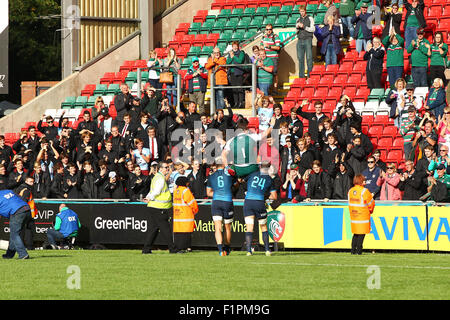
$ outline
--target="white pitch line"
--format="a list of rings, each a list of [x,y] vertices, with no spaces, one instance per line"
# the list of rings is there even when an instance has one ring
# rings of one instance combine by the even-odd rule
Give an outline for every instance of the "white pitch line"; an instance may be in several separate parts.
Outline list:
[[[283,265],[304,266],[315,266],[336,267],[362,267],[366,268],[370,266],[371,265],[357,265],[335,264],[323,264],[301,263],[269,263],[271,262],[264,263],[266,262],[258,263],[255,262],[251,264],[264,265]],[[384,265],[377,265],[381,268],[390,268],[411,269],[433,269],[446,270],[450,270],[450,267],[434,266],[404,266]]]

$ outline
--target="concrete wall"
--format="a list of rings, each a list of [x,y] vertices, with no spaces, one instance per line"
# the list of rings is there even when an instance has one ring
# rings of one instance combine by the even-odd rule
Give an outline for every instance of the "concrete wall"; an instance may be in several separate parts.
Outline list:
[[[136,36],[118,48],[108,54],[94,64],[79,72],[76,72],[21,107],[14,112],[0,119],[0,134],[15,132],[19,132],[27,121],[38,121],[42,116],[46,109],[56,108],[60,108],[61,103],[69,96],[77,96],[81,95],[81,91],[86,84],[98,84],[101,77],[107,72],[118,72],[120,66],[124,60],[134,60],[139,59],[140,41],[140,37]]]
[[[193,18],[197,13],[198,10],[211,10],[211,5],[214,0],[188,0],[173,11],[159,20],[155,22],[153,27],[154,37],[154,47],[160,47],[164,44],[168,44],[168,43],[172,38],[175,33],[176,29],[180,23],[193,23]]]

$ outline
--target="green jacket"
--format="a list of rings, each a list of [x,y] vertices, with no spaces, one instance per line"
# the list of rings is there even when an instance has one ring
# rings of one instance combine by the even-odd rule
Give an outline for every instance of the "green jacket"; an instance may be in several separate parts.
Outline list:
[[[343,0],[340,2],[339,11],[341,16],[353,16],[355,13],[355,1],[351,0]]]
[[[404,51],[403,47],[404,43],[404,39],[399,35],[397,34],[394,36],[398,39],[398,44],[394,45],[389,41],[390,37],[391,36],[386,36],[382,41],[382,42],[386,49],[387,58],[386,62],[386,66],[389,67],[400,66],[404,66]]]
[[[431,46],[431,50],[430,65],[439,66],[446,66],[447,60],[448,45],[444,43],[443,42],[442,50],[445,52],[442,54],[440,53],[439,46],[433,43]]]
[[[426,44],[430,44],[427,39],[423,39],[420,43],[420,45],[419,46],[416,39],[415,44],[414,46],[411,41],[411,43],[407,49],[407,53],[411,53],[411,65],[414,67],[428,67],[428,48],[424,45]]]

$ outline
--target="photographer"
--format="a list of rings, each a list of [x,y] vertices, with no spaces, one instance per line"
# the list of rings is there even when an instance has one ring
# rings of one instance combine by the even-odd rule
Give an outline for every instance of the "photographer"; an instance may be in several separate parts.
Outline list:
[[[161,143],[165,146],[169,146],[169,152],[171,145],[171,130],[176,124],[175,119],[177,118],[177,114],[173,108],[169,106],[168,99],[164,98],[161,103],[161,106],[155,116],[158,122],[157,131],[157,136],[161,138]]]

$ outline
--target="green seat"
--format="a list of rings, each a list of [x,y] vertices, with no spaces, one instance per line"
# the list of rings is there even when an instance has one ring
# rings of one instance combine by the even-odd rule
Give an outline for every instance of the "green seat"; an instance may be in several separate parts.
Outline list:
[[[251,27],[257,27],[258,30],[263,27],[262,25],[264,18],[262,17],[254,17],[250,23],[249,25],[249,29]]]
[[[325,13],[316,13],[318,14],[314,17],[314,21],[315,25],[319,25],[324,24]]]
[[[254,17],[255,16],[261,16],[263,17],[267,15],[268,11],[268,7],[258,7],[256,10]]]
[[[119,92],[120,92],[120,85],[118,84],[110,84],[107,90],[106,91],[106,95],[108,95],[106,96],[115,95]]]
[[[315,15],[317,12],[318,8],[318,4],[307,4],[306,9],[307,14],[310,15]]]
[[[224,30],[225,26],[227,21],[225,20],[219,20],[215,22],[213,27],[211,28],[211,32],[214,33],[219,33]]]
[[[131,81],[136,82],[137,80],[137,72],[133,71],[130,71],[125,79],[125,81]]]
[[[218,17],[219,18],[224,18],[228,19],[231,15],[232,14],[232,10],[230,9],[222,9],[219,14]]]
[[[201,34],[203,32],[211,33],[210,32],[213,27],[215,23],[215,20],[213,21],[210,20],[208,21],[203,22],[202,26],[201,26],[200,30]]]
[[[192,64],[192,57],[186,57],[181,64],[181,69],[188,69]]]
[[[246,31],[244,35],[244,40],[247,40],[253,38],[256,34],[258,32],[254,31]]]
[[[224,30],[230,30],[234,31],[236,28],[240,20],[238,17],[233,17],[231,18],[230,18],[223,29]]]
[[[275,22],[276,17],[274,16],[266,16],[263,21],[263,27],[264,27],[269,24],[273,25]]]
[[[381,101],[383,98],[385,94],[385,89],[383,88],[376,88],[372,89],[368,97],[368,100],[377,100]]]
[[[98,84],[97,83],[96,88],[93,92],[94,95],[104,95],[106,92],[107,88],[107,84]]]
[[[288,18],[286,23],[285,26],[286,27],[294,27],[296,26],[296,22],[298,18],[294,16],[292,16]]]
[[[148,81],[149,77],[149,71],[141,71],[141,81],[146,82]]]
[[[197,56],[197,58],[200,54],[202,50],[202,47],[198,46],[191,46],[187,54],[188,57],[192,57]]]
[[[233,33],[228,31],[224,31],[224,32],[220,34],[220,37],[217,42],[218,44],[223,43],[227,44],[232,41],[231,40]]]
[[[242,8],[234,8],[231,13],[230,18],[236,17],[239,18],[243,15],[244,11],[244,9]]]
[[[87,104],[88,98],[87,96],[78,96],[76,99],[75,104],[74,102],[73,108],[85,108]]]
[[[65,109],[69,108],[69,109],[73,107],[74,106],[77,99],[77,97],[70,96],[65,98],[64,102],[61,103],[61,108]]]
[[[273,17],[275,18],[278,14],[279,13],[281,8],[278,6],[271,6],[270,8],[269,6],[266,16]]]
[[[286,14],[290,15],[293,11],[293,6],[291,5],[283,5],[280,10],[279,14]],[[300,9],[297,9],[297,13],[299,10]]]
[[[211,23],[212,21],[213,25],[217,17],[216,15],[210,15],[206,16],[206,17],[204,22],[208,22]]]
[[[214,47],[212,46],[204,46],[201,51],[200,56],[203,57],[208,57],[212,54],[213,50]]]
[[[196,34],[200,32],[202,25],[202,23],[200,22],[193,22],[190,27],[188,33],[191,34]]]
[[[321,3],[319,6],[318,4],[317,13],[327,13],[325,12],[329,9]]]
[[[236,30],[247,30],[248,27],[252,19],[251,17],[242,17],[239,21],[236,27]]]
[[[242,16],[245,17],[252,17],[254,16],[256,12],[256,8],[252,7],[248,7],[246,8],[245,8]]]
[[[231,41],[238,41],[240,42],[244,40],[245,31],[241,30],[237,31],[235,31],[232,36],[231,39]]]
[[[226,50],[228,43],[226,42],[220,42],[222,43],[217,43],[217,47],[218,47],[221,53],[222,53]]]
[[[100,95],[93,95],[89,97],[86,105],[87,108],[92,107],[96,106],[95,105],[95,102],[97,98]]]
[[[286,15],[287,16],[282,15],[284,16],[278,16],[275,21],[273,25],[276,28],[285,28],[288,20],[288,16]]]

